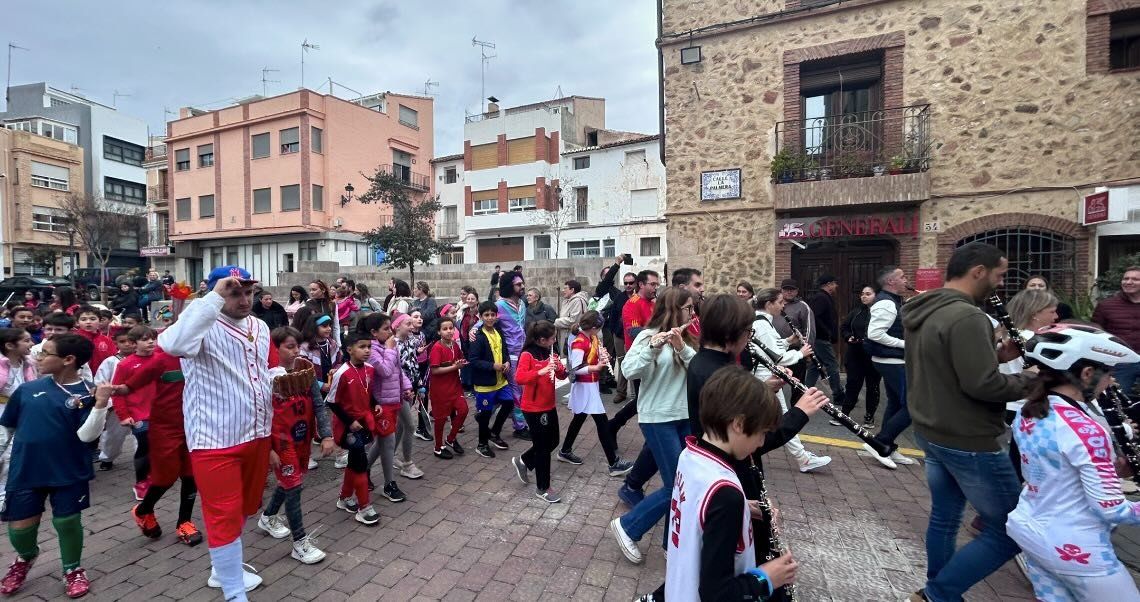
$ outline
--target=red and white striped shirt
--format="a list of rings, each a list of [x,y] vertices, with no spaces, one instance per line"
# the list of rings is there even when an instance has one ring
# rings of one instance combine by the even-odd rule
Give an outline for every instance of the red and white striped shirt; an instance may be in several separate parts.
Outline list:
[[[270,330],[264,322],[251,315],[242,320],[234,320],[220,313],[225,300],[219,294],[212,292],[188,305],[175,323],[159,335],[158,344],[166,353],[182,358],[185,383],[183,409],[187,442],[190,450],[227,448],[270,435],[273,415],[270,367],[276,364],[276,354],[270,342]]]

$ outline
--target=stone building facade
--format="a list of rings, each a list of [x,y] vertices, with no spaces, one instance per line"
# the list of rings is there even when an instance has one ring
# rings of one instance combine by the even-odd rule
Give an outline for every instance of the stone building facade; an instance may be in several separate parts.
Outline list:
[[[1136,23],[1140,0],[1041,0],[1037,2],[957,0],[662,0],[660,45],[664,96],[668,237],[670,263],[703,267],[710,287],[726,291],[741,277],[766,286],[790,275],[810,289],[819,274],[833,272],[841,279],[841,304],[846,307],[883,264],[899,264],[910,275],[936,279],[956,245],[981,239],[1004,247],[1011,260],[1010,288],[1020,286],[1030,274],[1045,273],[1065,295],[1087,290],[1094,267],[1096,227],[1081,226],[1080,210],[1084,197],[1105,186],[1117,199],[1140,199],[1140,70],[1118,51],[1121,26]],[[702,200],[702,173],[738,169],[739,193],[720,200]]]

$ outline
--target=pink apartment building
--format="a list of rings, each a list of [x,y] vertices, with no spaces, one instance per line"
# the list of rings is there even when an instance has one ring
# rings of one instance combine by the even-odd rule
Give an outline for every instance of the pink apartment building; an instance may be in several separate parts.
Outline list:
[[[246,102],[215,111],[182,110],[182,118],[169,122],[166,140],[169,211],[169,239],[183,265],[177,266],[176,275],[193,280],[217,266],[235,263],[246,267],[266,285],[277,285],[278,273],[294,271],[299,261],[336,261],[345,266],[374,264],[374,252],[363,243],[359,235],[390,220],[390,208],[379,204],[363,205],[354,200],[342,206],[347,184],[353,186],[352,199],[369,188],[362,174],[372,174],[380,167],[404,179],[414,195],[431,195],[430,161],[433,154],[433,99],[388,92],[350,101],[304,89],[289,94]]]

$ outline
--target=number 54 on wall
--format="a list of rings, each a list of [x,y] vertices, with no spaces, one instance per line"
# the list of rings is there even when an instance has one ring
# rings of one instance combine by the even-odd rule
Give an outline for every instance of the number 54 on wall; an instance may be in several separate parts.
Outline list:
[[[932,221],[930,222],[924,222],[923,229],[923,233],[936,233],[941,231],[940,226],[940,222],[936,221]]]

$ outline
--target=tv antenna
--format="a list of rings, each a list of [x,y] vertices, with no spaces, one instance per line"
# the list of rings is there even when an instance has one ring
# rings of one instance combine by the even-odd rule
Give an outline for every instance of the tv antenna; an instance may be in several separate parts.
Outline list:
[[[30,49],[25,47],[20,46],[10,42],[8,44],[7,76],[5,100],[5,109],[10,111],[10,91],[12,54],[12,50],[19,50],[30,51]]]
[[[304,89],[304,76],[305,56],[309,50],[319,50],[320,46],[315,43],[309,43],[306,37],[301,45],[301,88]]]
[[[434,94],[432,94],[431,89],[439,86],[439,82],[432,81],[430,77],[425,81],[424,86],[424,96],[434,97]]]
[[[279,72],[279,70],[266,67],[261,70],[262,75],[261,80],[263,91],[262,97],[267,97],[267,83],[280,83],[280,80],[267,79],[267,73],[275,73]]]
[[[117,89],[113,91],[113,104],[112,102],[113,107],[117,107],[117,99],[120,97],[130,97],[134,95],[130,93],[120,93]]]
[[[486,98],[485,89],[485,70],[489,60],[497,57],[497,54],[487,55],[487,49],[496,49],[496,45],[491,42],[477,40],[477,37],[472,37],[472,43],[473,47],[480,47],[481,61],[481,97],[480,102],[481,112],[485,112],[485,107],[484,103]]]

